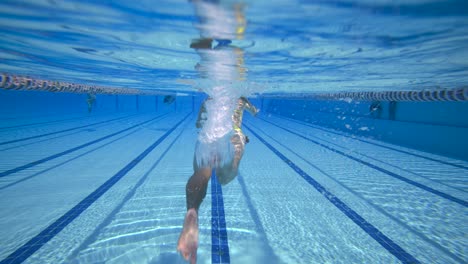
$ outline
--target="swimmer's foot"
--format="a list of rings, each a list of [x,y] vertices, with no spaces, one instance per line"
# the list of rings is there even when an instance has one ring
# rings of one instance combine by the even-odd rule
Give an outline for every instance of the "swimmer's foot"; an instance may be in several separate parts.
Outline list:
[[[198,219],[197,212],[193,208],[188,210],[185,217],[183,229],[180,235],[178,243],[177,249],[181,254],[185,260],[190,261],[191,264],[195,264],[197,259],[198,237]]]

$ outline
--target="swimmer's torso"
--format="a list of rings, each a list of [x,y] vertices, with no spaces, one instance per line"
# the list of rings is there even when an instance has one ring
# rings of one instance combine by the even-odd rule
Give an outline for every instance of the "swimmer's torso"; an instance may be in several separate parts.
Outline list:
[[[250,103],[247,98],[243,97],[240,97],[237,101],[237,102],[234,109],[232,117],[233,126],[233,130],[237,131],[241,131],[243,116],[244,109],[248,111],[253,115],[257,114],[257,110],[254,105]],[[205,102],[201,106],[196,125],[197,128],[201,128],[207,119],[207,116]]]

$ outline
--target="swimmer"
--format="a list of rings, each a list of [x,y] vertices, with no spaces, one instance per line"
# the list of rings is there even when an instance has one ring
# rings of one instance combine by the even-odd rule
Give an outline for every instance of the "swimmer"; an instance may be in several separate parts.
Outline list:
[[[88,112],[89,113],[91,113],[96,100],[96,95],[92,93],[88,93],[87,98]]]
[[[181,255],[192,264],[196,263],[197,255],[199,230],[198,221],[198,211],[201,204],[206,195],[208,183],[212,175],[212,170],[215,169],[216,176],[220,184],[225,185],[231,181],[237,176],[240,161],[243,155],[245,145],[249,140],[242,132],[241,128],[244,109],[248,111],[255,116],[259,111],[244,97],[244,93],[232,87],[232,83],[245,81],[247,71],[244,66],[244,51],[231,43],[233,39],[242,39],[245,31],[246,21],[243,11],[242,5],[234,4],[234,9],[226,8],[219,4],[217,0],[191,0],[194,4],[199,23],[197,26],[200,30],[200,38],[192,41],[190,48],[195,49],[200,56],[201,60],[195,67],[201,78],[213,81],[216,85],[206,87],[205,92],[210,96],[202,105],[199,112],[196,127],[201,129],[195,152],[193,163],[194,172],[188,181],[186,187],[186,205],[187,209],[182,230],[178,241],[177,248]],[[211,134],[213,128],[215,133],[214,140]],[[226,94],[232,95],[226,100]]]
[[[244,109],[254,116],[259,112],[254,105],[249,102],[246,97],[240,97],[237,102],[232,118],[232,134],[230,141],[234,150],[234,154],[231,160],[221,165],[217,163],[211,165],[203,163],[199,165],[197,161],[197,153],[195,153],[193,165],[194,173],[188,181],[186,187],[186,200],[187,212],[185,216],[183,228],[178,241],[177,249],[186,260],[190,261],[191,264],[196,263],[198,243],[198,211],[201,204],[206,195],[208,182],[212,175],[212,169],[216,169],[216,175],[220,184],[225,185],[234,179],[237,175],[240,162],[244,152],[244,148],[247,141],[247,137],[243,133],[241,129]],[[197,128],[202,128],[206,120],[206,99],[200,109],[196,125]],[[213,157],[213,161],[219,159],[219,157]],[[197,144],[201,144],[199,141]]]
[[[172,95],[166,95],[163,100],[164,103],[169,105],[173,103],[175,101],[176,97]]]
[[[382,107],[380,102],[378,101],[373,101],[370,106],[369,109],[370,115],[374,117],[375,118],[380,118],[382,110]]]
[[[396,101],[390,101],[389,104],[389,120],[394,120],[396,119],[396,115],[397,103]]]

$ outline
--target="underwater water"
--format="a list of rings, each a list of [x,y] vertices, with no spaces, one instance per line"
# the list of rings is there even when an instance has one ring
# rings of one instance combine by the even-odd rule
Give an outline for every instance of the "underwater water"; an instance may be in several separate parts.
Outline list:
[[[198,212],[199,236],[197,263],[467,263],[468,203],[468,5],[463,1],[412,0],[408,1],[175,1],[30,1],[1,1],[0,7],[0,263],[186,263],[176,250],[186,211],[186,185],[197,163],[196,155],[209,158],[213,149],[231,158],[230,137],[241,130],[248,138],[237,175],[229,184],[221,185],[216,171],[209,181],[207,194]],[[232,118],[238,98],[244,96],[259,110],[257,115],[244,111],[242,127],[233,129]],[[200,107],[208,97],[203,127],[196,127]]]

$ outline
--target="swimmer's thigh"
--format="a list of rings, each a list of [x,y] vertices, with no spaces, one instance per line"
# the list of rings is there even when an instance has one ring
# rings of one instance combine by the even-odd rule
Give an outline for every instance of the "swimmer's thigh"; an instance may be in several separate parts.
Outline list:
[[[245,143],[245,136],[241,133],[235,133],[231,139],[234,149],[234,155],[231,161],[227,163],[223,166],[216,169],[216,173],[218,180],[220,184],[225,185],[232,181],[237,175],[240,161],[243,155]]]

